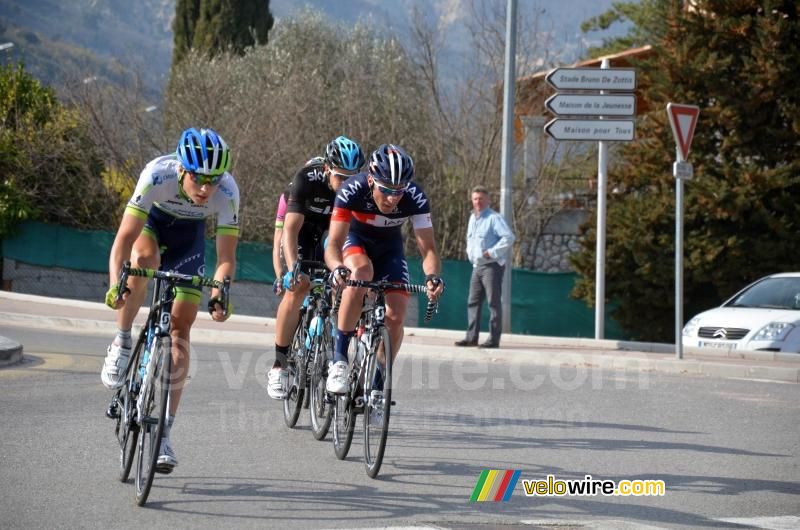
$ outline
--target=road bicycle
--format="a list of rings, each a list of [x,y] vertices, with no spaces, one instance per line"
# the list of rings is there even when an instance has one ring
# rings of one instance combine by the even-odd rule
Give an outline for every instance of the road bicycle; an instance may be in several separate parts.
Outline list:
[[[222,282],[208,278],[144,268],[131,268],[130,262],[125,262],[120,272],[118,302],[126,290],[127,278],[133,276],[155,279],[152,301],[147,319],[139,335],[125,373],[125,383],[113,396],[106,413],[108,417],[116,420],[115,433],[120,446],[119,481],[127,482],[135,458],[137,462],[135,477],[135,495],[137,504],[142,507],[147,500],[155,472],[169,473],[172,468],[158,468],[157,463],[161,441],[169,407],[172,362],[170,329],[171,325],[171,312],[176,292],[175,287],[177,282],[190,282],[194,286],[219,288],[223,313],[227,312],[230,284],[230,278],[226,276]]]
[[[284,417],[286,425],[291,428],[295,426],[302,408],[310,408],[312,432],[316,439],[321,440],[326,436],[330,426],[331,408],[324,400],[324,386],[327,375],[327,360],[332,350],[332,326],[330,318],[330,288],[327,283],[328,270],[323,262],[296,260],[293,278],[299,278],[301,265],[307,267],[310,284],[309,294],[305,298],[300,310],[300,318],[287,355],[288,367],[287,397],[284,401]],[[320,381],[322,377],[322,396],[320,393]]]
[[[391,341],[388,329],[385,324],[385,290],[402,290],[412,293],[426,293],[427,286],[384,281],[347,280],[343,281],[344,286],[366,288],[370,291],[367,295],[351,346],[349,357],[351,365],[348,377],[349,391],[344,394],[336,395],[333,410],[333,443],[336,456],[340,459],[346,458],[352,442],[357,414],[363,414],[364,446],[365,471],[372,478],[377,477],[383,460],[388,433],[391,407],[396,404],[392,399],[392,370]],[[426,309],[425,322],[430,321],[438,306],[438,302],[429,300]],[[342,290],[340,286],[333,310],[338,310]],[[380,364],[380,381],[375,377]]]

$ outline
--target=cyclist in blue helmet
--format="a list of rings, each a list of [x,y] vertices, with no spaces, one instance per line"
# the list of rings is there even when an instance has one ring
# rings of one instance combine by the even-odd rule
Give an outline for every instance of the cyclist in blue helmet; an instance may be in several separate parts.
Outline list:
[[[109,289],[105,298],[106,305],[117,310],[118,331],[109,347],[101,373],[101,380],[106,387],[114,389],[122,385],[132,349],[131,327],[146,294],[146,278],[129,277],[127,293],[119,304],[115,300],[120,288],[117,282],[123,262],[130,260],[133,267],[158,268],[193,275],[205,275],[204,244],[205,218],[216,217],[216,237],[217,259],[214,278],[221,281],[225,275],[234,277],[236,262],[235,256],[239,231],[239,188],[230,172],[231,156],[227,144],[214,130],[189,128],[182,133],[175,153],[159,157],[149,162],[141,173],[133,194],[126,207],[112,247],[109,262]],[[192,285],[179,283],[172,311],[171,326],[173,373],[168,415],[157,464],[157,471],[170,472],[177,462],[170,440],[170,433],[181,398],[185,378],[189,371],[189,338],[201,298],[201,292]],[[214,321],[223,322],[231,313],[230,304],[225,317],[217,292],[213,289],[208,308]]]
[[[287,354],[299,319],[299,310],[310,286],[307,274],[300,274],[298,278],[293,277],[294,264],[299,260],[323,261],[322,238],[328,226],[336,192],[346,179],[358,175],[365,161],[363,151],[358,143],[344,136],[339,136],[326,145],[324,160],[305,165],[296,175],[284,193],[286,201],[286,212],[283,224],[281,244],[287,270],[280,285],[285,291],[276,315],[275,350],[275,360],[268,374],[268,396],[273,399],[285,399],[288,388]],[[304,273],[308,273],[308,267],[302,267]]]
[[[357,280],[385,279],[392,282],[409,283],[409,271],[404,255],[404,241],[402,225],[410,219],[421,258],[429,299],[437,299],[445,288],[441,276],[441,261],[436,248],[429,201],[423,190],[414,180],[414,162],[400,146],[384,143],[370,155],[367,172],[345,182],[336,197],[329,230],[328,243],[325,250],[325,261],[332,272],[331,279],[339,285],[347,276]],[[327,391],[336,394],[348,392],[348,347],[362,309],[365,289],[346,287],[342,294],[335,339],[334,363],[329,372],[326,384]],[[386,290],[386,308],[385,321],[391,338],[392,358],[397,355],[404,336],[404,323],[408,302],[408,292],[397,290]],[[370,400],[377,402],[383,399],[383,383],[379,365]],[[375,408],[376,415],[382,410]]]

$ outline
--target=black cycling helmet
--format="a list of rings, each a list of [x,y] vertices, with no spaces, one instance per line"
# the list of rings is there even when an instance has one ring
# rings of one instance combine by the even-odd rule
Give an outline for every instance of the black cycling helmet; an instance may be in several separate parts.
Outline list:
[[[369,171],[373,178],[392,187],[400,187],[408,184],[414,176],[414,166],[413,161],[409,155],[399,146],[392,144],[383,144],[372,153],[369,163]]]
[[[344,136],[339,136],[327,145],[325,155],[325,161],[329,166],[350,171],[358,170],[364,165],[365,159],[362,149],[358,143]]]

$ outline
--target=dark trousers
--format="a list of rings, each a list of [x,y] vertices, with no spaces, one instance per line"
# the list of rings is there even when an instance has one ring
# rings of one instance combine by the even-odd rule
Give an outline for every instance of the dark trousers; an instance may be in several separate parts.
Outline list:
[[[502,283],[505,267],[494,262],[474,267],[471,276],[468,300],[468,325],[466,340],[477,343],[480,327],[482,306],[485,298],[488,303],[490,314],[489,322],[490,342],[499,344],[502,327],[502,306],[501,301]]]

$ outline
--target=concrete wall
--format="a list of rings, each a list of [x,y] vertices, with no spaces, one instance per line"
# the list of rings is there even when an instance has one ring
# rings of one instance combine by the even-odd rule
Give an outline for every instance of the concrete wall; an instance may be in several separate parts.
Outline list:
[[[15,260],[3,259],[3,290],[51,297],[75,299],[97,302],[102,302],[108,289],[108,276],[104,273],[85,272],[59,268],[52,268],[29,265]],[[231,301],[234,306],[234,313],[238,314],[274,318],[280,299],[273,294],[271,284],[244,281],[234,282],[231,288]],[[406,325],[417,326],[418,320],[417,296],[410,297]],[[208,297],[208,288],[204,292],[201,310],[206,308]],[[152,295],[150,290],[146,304]]]

